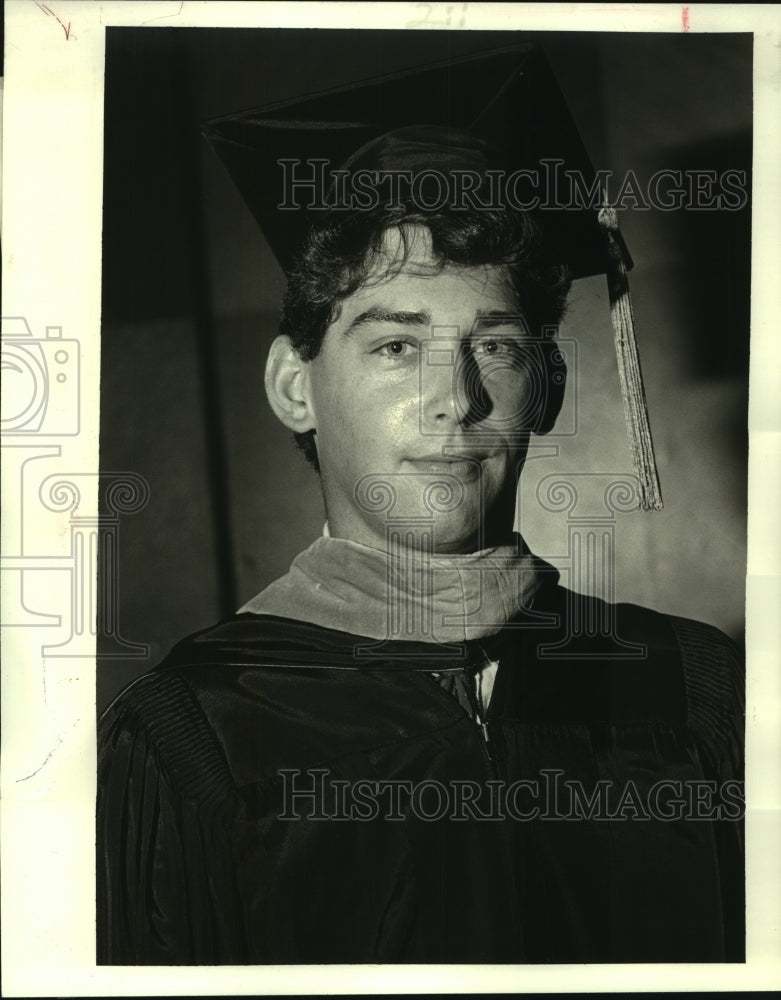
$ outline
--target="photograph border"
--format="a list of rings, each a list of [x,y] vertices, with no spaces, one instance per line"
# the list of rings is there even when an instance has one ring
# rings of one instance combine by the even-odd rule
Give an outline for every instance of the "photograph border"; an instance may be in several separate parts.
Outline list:
[[[3,126],[2,240],[4,285],[3,317],[22,317],[36,338],[74,343],[78,391],[61,401],[64,421],[79,432],[3,447],[3,558],[41,558],[35,604],[59,613],[67,596],[50,560],[66,557],[70,540],[23,502],[24,468],[38,457],[54,458],[57,475],[71,485],[66,496],[51,483],[51,504],[76,504],[86,532],[99,515],[97,489],[100,361],[104,50],[106,26],[410,27],[428,18],[431,29],[456,27],[566,31],[750,31],[754,33],[754,140],[747,604],[747,959],[745,965],[457,966],[112,968],[95,966],[95,647],[88,628],[74,657],[56,659],[40,653],[48,638],[32,617],[28,628],[3,628],[2,870],[3,996],[84,996],[395,992],[579,992],[637,990],[755,990],[777,987],[781,974],[781,860],[779,707],[781,703],[777,610],[781,603],[779,507],[781,503],[781,353],[777,341],[781,255],[775,223],[781,204],[778,179],[781,169],[781,9],[778,5],[736,7],[652,5],[459,4],[201,3],[119,2],[104,4],[7,0]],[[15,551],[23,517],[34,546],[31,552]],[[2,595],[4,610],[20,597],[9,590]]]

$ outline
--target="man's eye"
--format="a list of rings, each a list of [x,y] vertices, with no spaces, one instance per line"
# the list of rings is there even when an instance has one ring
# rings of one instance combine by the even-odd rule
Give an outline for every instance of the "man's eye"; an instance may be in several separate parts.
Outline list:
[[[514,355],[518,353],[520,349],[520,343],[514,339],[500,338],[481,338],[474,343],[473,348],[474,353],[478,356]]]
[[[376,348],[373,353],[378,354],[383,357],[396,358],[401,358],[413,354],[415,345],[408,341],[400,340],[394,340],[385,343]]]

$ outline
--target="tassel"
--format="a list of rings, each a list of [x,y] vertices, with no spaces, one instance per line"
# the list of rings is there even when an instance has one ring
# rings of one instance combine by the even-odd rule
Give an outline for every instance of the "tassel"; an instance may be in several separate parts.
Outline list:
[[[634,319],[625,260],[615,208],[606,205],[600,209],[598,219],[608,241],[608,259],[607,278],[619,376],[632,457],[640,492],[639,508],[643,510],[661,510],[663,505],[654,453],[634,327]]]

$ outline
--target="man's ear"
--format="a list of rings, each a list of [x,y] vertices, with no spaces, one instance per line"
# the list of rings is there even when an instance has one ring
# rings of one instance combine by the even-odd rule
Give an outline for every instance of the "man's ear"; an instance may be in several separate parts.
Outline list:
[[[280,335],[274,340],[269,353],[265,373],[265,387],[268,400],[275,414],[284,425],[296,433],[304,433],[317,427],[311,400],[309,364],[301,359],[292,344],[289,337]]]

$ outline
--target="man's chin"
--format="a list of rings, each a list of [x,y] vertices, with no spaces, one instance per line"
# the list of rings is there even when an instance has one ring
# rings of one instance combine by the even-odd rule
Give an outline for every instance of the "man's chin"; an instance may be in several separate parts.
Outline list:
[[[402,521],[391,529],[394,545],[438,555],[468,554],[499,544],[500,540],[497,532],[489,532],[485,524],[476,517],[467,522],[460,519],[456,520],[452,515],[435,515],[424,523],[414,523]],[[505,533],[507,540],[512,536],[512,526]]]

